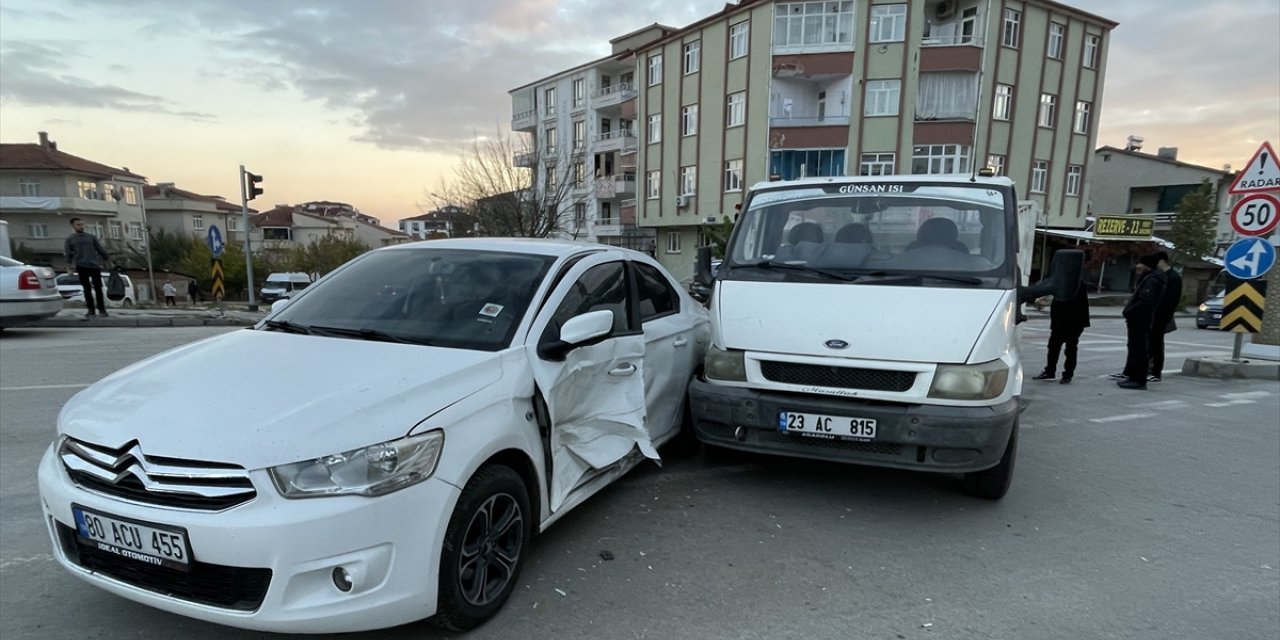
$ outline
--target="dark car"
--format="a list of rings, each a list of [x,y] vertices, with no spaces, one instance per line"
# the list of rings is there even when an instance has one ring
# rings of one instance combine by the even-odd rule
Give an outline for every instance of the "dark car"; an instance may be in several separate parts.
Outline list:
[[[1196,327],[1202,329],[1219,329],[1223,306],[1225,291],[1219,291],[1207,299],[1198,307],[1196,319]]]

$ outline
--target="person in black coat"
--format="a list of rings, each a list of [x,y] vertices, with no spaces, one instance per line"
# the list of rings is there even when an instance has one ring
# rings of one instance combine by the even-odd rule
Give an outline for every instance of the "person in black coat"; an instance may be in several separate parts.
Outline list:
[[[1166,283],[1163,296],[1155,311],[1152,328],[1149,339],[1150,370],[1147,378],[1148,382],[1161,380],[1165,350],[1165,335],[1176,330],[1174,316],[1181,303],[1182,289],[1182,279],[1179,273],[1173,269],[1166,252],[1162,251],[1155,254],[1159,259],[1157,270],[1165,275]]]
[[[1055,298],[1050,307],[1050,335],[1045,370],[1032,378],[1036,380],[1051,380],[1055,378],[1059,353],[1065,345],[1065,359],[1060,384],[1069,384],[1072,380],[1077,361],[1077,355],[1079,339],[1085,328],[1090,326],[1088,297],[1085,283],[1081,280],[1078,284],[1076,292],[1071,298],[1061,301]]]
[[[1158,270],[1159,259],[1156,254],[1149,254],[1142,257],[1135,269],[1139,277],[1134,293],[1130,297],[1123,310],[1127,332],[1127,356],[1124,371],[1112,377],[1121,378],[1116,385],[1126,389],[1146,389],[1149,360],[1148,348],[1156,310],[1163,298],[1166,280],[1164,273]]]

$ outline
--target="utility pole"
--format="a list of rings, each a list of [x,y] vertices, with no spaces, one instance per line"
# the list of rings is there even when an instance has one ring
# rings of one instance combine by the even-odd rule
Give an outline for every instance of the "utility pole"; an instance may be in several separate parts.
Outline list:
[[[248,202],[264,192],[256,185],[262,181],[262,176],[245,171],[244,165],[240,165],[239,172],[242,200],[242,218],[244,229],[244,247],[246,263],[248,295],[248,311],[258,311],[258,306],[255,297],[251,248],[250,227],[248,217]]]

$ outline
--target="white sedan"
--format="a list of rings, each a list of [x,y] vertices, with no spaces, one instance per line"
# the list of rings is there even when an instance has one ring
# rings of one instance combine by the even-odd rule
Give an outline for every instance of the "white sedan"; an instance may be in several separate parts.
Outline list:
[[[0,256],[0,329],[18,326],[54,316],[63,308],[63,300],[55,285],[55,272],[50,268],[27,265],[19,261]]]
[[[435,622],[456,631],[475,627],[497,612],[516,585],[532,536],[639,463],[658,458],[657,446],[684,436],[686,388],[708,340],[707,314],[656,261],[639,252],[599,245],[516,239],[460,239],[423,242],[373,251],[350,262],[291,299],[279,302],[260,325],[181,347],[118,371],[75,396],[58,416],[57,439],[40,461],[39,487],[57,561],[73,574],[112,593],[168,611],[237,627],[299,633],[342,632],[392,626],[435,615]],[[192,398],[216,399],[216,410],[190,412]]]

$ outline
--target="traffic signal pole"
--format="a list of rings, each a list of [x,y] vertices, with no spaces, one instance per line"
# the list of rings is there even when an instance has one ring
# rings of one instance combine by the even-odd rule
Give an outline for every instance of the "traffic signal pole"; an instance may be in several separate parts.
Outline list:
[[[251,247],[251,236],[248,218],[248,208],[247,203],[249,198],[248,193],[249,186],[246,178],[251,175],[245,169],[241,164],[239,170],[239,180],[241,188],[242,202],[242,217],[244,232],[244,248],[246,263],[248,295],[248,311],[258,311],[258,306],[255,297]]]

